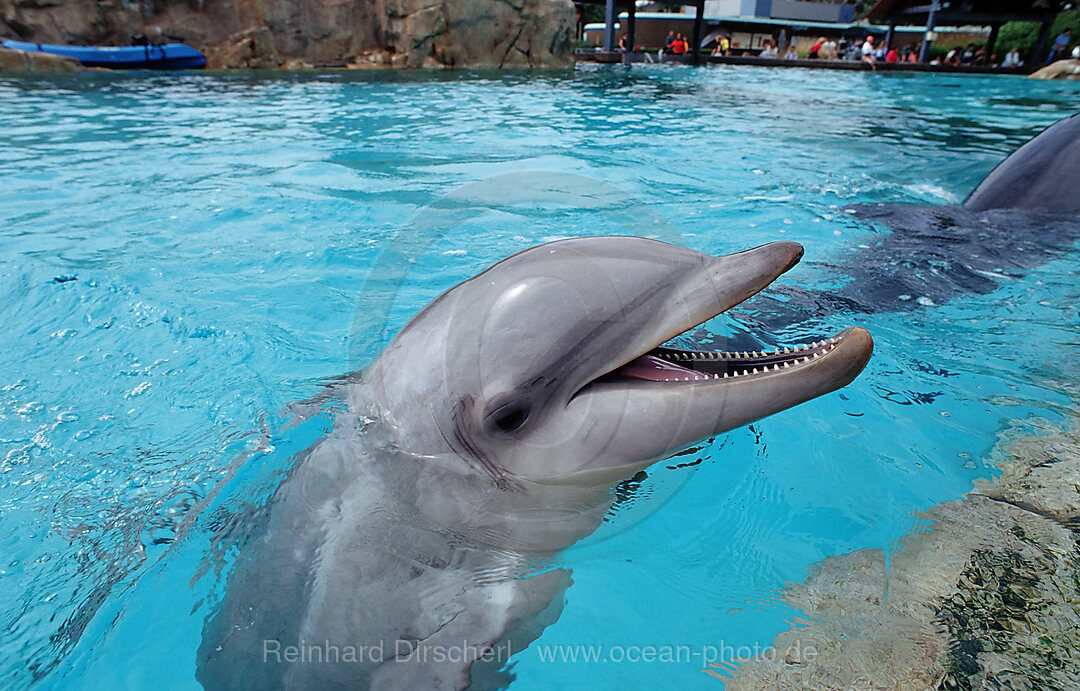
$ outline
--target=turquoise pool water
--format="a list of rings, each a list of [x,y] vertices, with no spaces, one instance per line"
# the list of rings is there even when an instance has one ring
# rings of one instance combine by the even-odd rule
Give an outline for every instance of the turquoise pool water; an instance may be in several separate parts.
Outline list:
[[[299,423],[294,404],[312,398],[326,379],[362,367],[410,315],[446,288],[516,250],[554,238],[597,233],[651,234],[718,255],[781,238],[802,242],[807,258],[780,282],[823,284],[843,271],[845,254],[889,231],[855,220],[843,207],[859,202],[957,203],[1008,152],[1080,104],[1080,86],[1003,77],[856,74],[732,67],[595,69],[552,75],[123,75],[0,79],[0,317],[0,677],[8,687],[192,688],[202,626],[236,556],[219,552],[212,535],[223,514],[250,511],[264,503],[296,455],[329,427],[329,410]],[[987,455],[999,437],[1058,422],[1074,403],[1062,392],[1079,354],[1077,251],[1066,250],[987,295],[959,295],[945,304],[867,315],[825,311],[774,336],[793,343],[858,322],[873,331],[878,347],[866,373],[846,390],[730,433],[677,463],[660,463],[599,532],[562,556],[575,575],[562,616],[535,645],[514,656],[515,689],[625,687],[723,688],[721,681],[701,673],[703,659],[636,663],[628,646],[671,645],[730,654],[767,644],[799,614],[778,600],[782,586],[831,553],[891,547],[918,523],[915,511],[959,496],[994,469]],[[604,645],[599,662],[542,659],[541,651],[577,644]],[[744,328],[734,318],[718,318],[706,330],[720,335]]]

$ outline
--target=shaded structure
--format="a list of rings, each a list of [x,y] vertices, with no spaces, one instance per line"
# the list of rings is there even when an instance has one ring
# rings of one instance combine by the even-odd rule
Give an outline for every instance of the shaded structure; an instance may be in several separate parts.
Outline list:
[[[624,10],[627,14],[625,30],[629,45],[634,47],[636,38],[636,0],[579,0],[584,4],[601,5],[605,7],[605,27],[601,53],[593,57],[602,62],[616,62],[616,50],[615,27],[619,13]],[[661,4],[677,7],[691,6],[695,8],[693,29],[689,49],[690,60],[695,64],[699,64],[704,24],[704,0],[656,0]]]
[[[889,25],[886,46],[890,42],[896,26],[907,24],[925,25],[926,29],[919,57],[920,62],[926,62],[929,57],[929,50],[935,38],[934,30],[937,25],[961,26],[966,25],[989,26],[991,30],[986,47],[987,56],[993,52],[1000,27],[1006,22],[1015,21],[1039,22],[1041,26],[1039,37],[1031,62],[1038,62],[1045,58],[1051,23],[1066,3],[1061,0],[1044,0],[1038,3],[1020,0],[910,0],[878,0],[864,18],[870,21]]]

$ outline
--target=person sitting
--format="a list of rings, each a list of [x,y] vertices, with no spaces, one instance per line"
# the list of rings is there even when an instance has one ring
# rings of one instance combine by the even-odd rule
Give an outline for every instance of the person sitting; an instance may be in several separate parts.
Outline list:
[[[799,55],[794,45],[795,44],[790,44],[784,56],[784,60],[795,60],[799,59]]]
[[[712,55],[715,56],[726,56],[730,45],[730,41],[727,36],[721,35],[717,40]]]
[[[676,55],[684,55],[687,51],[687,43],[682,34],[678,33],[675,38],[675,39],[671,45],[671,52]]]
[[[900,58],[899,53],[895,47],[891,47],[887,53],[885,57],[885,62],[889,64],[894,64],[899,62]]]
[[[819,53],[819,57],[824,60],[837,59],[837,43],[829,37],[822,45]]]
[[[1071,29],[1067,28],[1056,37],[1053,47],[1048,56],[1046,63],[1047,65],[1056,60],[1065,58],[1068,54],[1068,47],[1071,40]]]
[[[818,59],[822,50],[824,44],[826,40],[825,37],[820,37],[813,45],[808,52],[807,59]]]
[[[863,44],[861,49],[862,59],[870,64],[872,68],[876,70],[874,38],[872,35],[868,35],[865,42]]]
[[[905,58],[905,62],[912,64],[917,64],[919,61],[919,53],[920,45],[913,42],[910,46],[910,51]]]
[[[967,47],[961,52],[959,60],[961,65],[971,65],[974,63],[975,53],[975,43],[969,43]]]
[[[766,39],[763,44],[762,50],[759,54],[759,57],[766,58],[778,58],[778,49],[771,39]]]
[[[672,46],[676,38],[674,30],[670,30],[666,38],[664,47],[661,52],[661,54],[668,53],[672,53]]]
[[[1001,65],[1002,68],[1019,68],[1024,64],[1020,57],[1020,55],[1017,47],[1013,47],[1005,57]]]

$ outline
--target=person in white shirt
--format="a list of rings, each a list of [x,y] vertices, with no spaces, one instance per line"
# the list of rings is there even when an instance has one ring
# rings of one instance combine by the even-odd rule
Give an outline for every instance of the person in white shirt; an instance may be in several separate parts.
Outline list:
[[[787,51],[783,57],[787,60],[796,60],[799,56],[794,44],[790,44]]]
[[[863,59],[872,62],[874,59],[876,48],[874,44],[874,37],[868,35],[865,42],[862,44],[861,51]]]
[[[770,39],[766,39],[759,57],[766,58],[778,58],[778,50],[775,44]]]
[[[1016,68],[1023,65],[1023,61],[1021,59],[1017,48],[1013,47],[1007,55],[1001,65],[1004,68]]]
[[[869,63],[876,72],[874,39],[872,35],[868,35],[865,42],[863,44],[861,50],[863,60]]]

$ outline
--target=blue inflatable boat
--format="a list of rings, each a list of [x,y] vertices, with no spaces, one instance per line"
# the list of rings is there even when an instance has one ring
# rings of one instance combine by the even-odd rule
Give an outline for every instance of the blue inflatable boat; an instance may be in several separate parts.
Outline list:
[[[185,44],[144,45],[136,46],[71,46],[34,43],[10,40],[2,40],[0,46],[6,49],[53,54],[76,59],[85,66],[118,69],[180,69],[201,68],[206,65],[206,59],[201,52]]]

